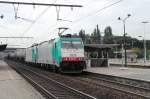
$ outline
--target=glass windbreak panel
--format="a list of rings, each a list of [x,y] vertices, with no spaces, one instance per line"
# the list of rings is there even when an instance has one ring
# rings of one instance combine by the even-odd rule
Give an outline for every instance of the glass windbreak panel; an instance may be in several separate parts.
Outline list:
[[[83,48],[83,46],[82,42],[78,41],[62,41],[62,48],[77,48],[75,49]]]

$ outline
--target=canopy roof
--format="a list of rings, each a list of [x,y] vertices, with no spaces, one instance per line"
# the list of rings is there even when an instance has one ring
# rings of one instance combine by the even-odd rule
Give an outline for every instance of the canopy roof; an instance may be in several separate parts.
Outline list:
[[[6,49],[7,45],[8,44],[0,44],[0,51],[2,51]]]
[[[87,52],[92,51],[106,50],[110,50],[111,48],[119,46],[119,44],[84,44],[84,47],[85,51],[89,51]]]

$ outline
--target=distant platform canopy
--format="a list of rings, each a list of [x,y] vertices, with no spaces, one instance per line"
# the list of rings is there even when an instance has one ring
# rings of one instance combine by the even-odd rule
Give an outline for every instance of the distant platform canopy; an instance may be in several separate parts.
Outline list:
[[[0,44],[0,51],[4,51],[6,49],[7,45],[8,44]]]
[[[114,47],[116,47],[120,45],[118,44],[84,44],[84,47],[85,51],[89,52],[90,51],[95,51],[104,50],[108,50]]]

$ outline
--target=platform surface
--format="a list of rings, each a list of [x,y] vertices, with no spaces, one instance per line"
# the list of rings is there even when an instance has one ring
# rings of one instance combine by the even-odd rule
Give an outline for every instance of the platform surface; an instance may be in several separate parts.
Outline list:
[[[150,69],[133,68],[127,67],[119,67],[111,66],[109,67],[88,67],[85,71],[96,73],[101,74],[111,75],[116,76],[128,78],[141,80],[148,81],[150,82]]]
[[[135,62],[127,62],[128,65],[136,66],[149,67],[150,67],[150,60],[146,60],[146,62],[145,64],[143,59],[137,59],[137,61]],[[124,62],[125,61],[121,59],[117,59],[113,58],[115,59],[109,59],[109,64],[113,64],[116,65],[114,64],[119,65],[121,66],[122,65],[123,67]]]
[[[23,78],[11,68],[7,65],[7,63],[1,60],[0,61],[0,99],[43,99],[45,98],[25,80],[23,79],[25,78]]]

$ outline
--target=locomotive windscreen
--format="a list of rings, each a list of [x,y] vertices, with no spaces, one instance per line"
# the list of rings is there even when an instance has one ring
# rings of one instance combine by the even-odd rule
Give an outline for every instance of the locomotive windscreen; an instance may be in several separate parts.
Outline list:
[[[62,41],[62,48],[77,48],[75,49],[83,48],[83,45],[81,41]]]

